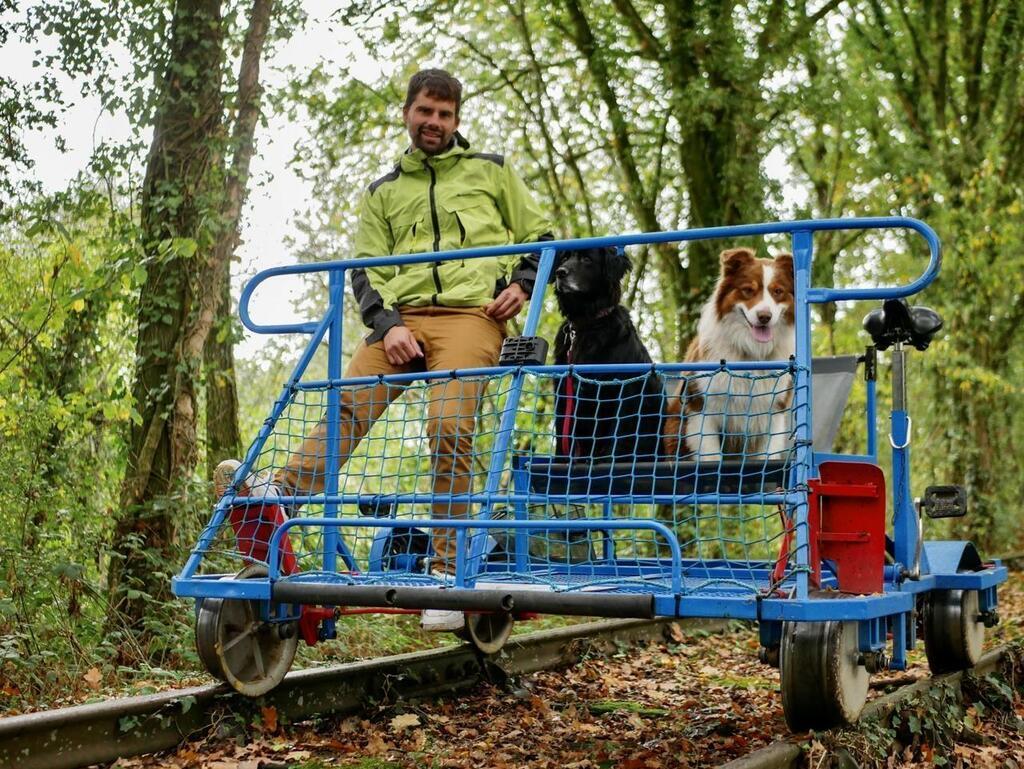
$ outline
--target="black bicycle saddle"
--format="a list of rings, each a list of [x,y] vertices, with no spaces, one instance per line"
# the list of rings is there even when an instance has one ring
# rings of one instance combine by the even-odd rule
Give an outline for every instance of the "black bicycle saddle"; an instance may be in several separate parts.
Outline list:
[[[897,342],[909,343],[918,350],[926,350],[937,332],[943,327],[943,320],[936,311],[923,306],[910,306],[904,298],[886,300],[881,308],[874,309],[864,317],[863,326],[872,338],[874,344],[878,350],[885,350]]]

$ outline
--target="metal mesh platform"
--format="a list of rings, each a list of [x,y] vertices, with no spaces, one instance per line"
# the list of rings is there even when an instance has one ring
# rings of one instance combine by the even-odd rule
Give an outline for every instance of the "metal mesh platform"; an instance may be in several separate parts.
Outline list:
[[[536,586],[559,592],[594,591],[735,595],[767,593],[792,574],[788,567],[772,581],[772,564],[793,562],[792,521],[802,493],[794,480],[794,368],[790,365],[767,371],[736,371],[720,366],[701,371],[650,370],[634,376],[596,375],[571,369],[506,369],[484,375],[432,374],[390,380],[310,382],[294,387],[249,454],[248,471],[220,502],[200,547],[204,573],[236,570],[239,562],[270,562],[271,536],[288,520],[288,532],[279,538],[275,574],[287,583],[438,588],[446,582],[429,574],[430,569],[459,574],[461,586],[478,582]],[[660,454],[670,429],[676,429],[676,455],[656,457],[617,454],[618,440],[600,442],[602,431],[615,436],[631,387],[648,384],[656,376],[661,392],[681,394],[674,424],[668,394],[659,400],[655,423]],[[831,415],[815,409],[815,430],[832,440],[856,365],[855,357],[820,363],[823,378],[815,396],[830,399]],[[595,409],[578,411],[575,435],[590,435],[596,455],[580,455],[578,442],[568,441],[556,394],[570,380],[577,398],[591,398]],[[452,375],[480,397],[467,413],[459,388],[450,387]],[[375,421],[353,422],[360,407],[377,416]],[[596,405],[609,400],[620,404],[614,414],[601,411]],[[717,417],[713,442],[702,432]],[[339,408],[339,422],[331,428],[330,409]],[[473,520],[489,522],[487,529],[469,526]],[[778,403],[790,405],[779,420]],[[446,376],[450,386],[436,386]]]

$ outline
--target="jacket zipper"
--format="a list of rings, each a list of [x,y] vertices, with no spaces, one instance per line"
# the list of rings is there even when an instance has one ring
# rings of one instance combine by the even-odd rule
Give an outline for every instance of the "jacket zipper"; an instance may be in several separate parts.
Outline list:
[[[436,175],[434,170],[428,161],[424,160],[424,164],[430,175],[430,183],[428,189],[428,195],[430,207],[431,219],[434,237],[433,244],[433,252],[439,251],[440,239],[439,223],[437,214],[435,197]],[[438,294],[442,292],[442,286],[439,274],[438,263],[434,262],[432,266],[432,274],[436,290],[430,302],[434,305],[438,304],[437,298]]]
[[[466,236],[466,230],[459,216],[458,212],[453,212],[459,229],[460,237],[460,246],[464,244]]]

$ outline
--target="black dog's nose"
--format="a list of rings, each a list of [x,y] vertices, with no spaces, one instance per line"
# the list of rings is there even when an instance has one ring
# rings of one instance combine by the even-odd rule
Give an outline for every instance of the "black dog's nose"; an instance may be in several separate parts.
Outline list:
[[[568,270],[564,267],[558,267],[555,272],[556,277],[563,278],[568,275]]]
[[[766,325],[772,320],[772,315],[770,311],[758,311],[757,316],[758,322],[762,325]]]

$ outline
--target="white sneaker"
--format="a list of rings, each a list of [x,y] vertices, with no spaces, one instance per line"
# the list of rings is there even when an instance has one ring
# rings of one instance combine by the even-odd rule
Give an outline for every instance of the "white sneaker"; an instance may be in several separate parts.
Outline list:
[[[420,626],[422,630],[430,632],[457,631],[465,628],[465,615],[460,611],[441,609],[426,609],[421,612]],[[443,583],[447,583],[455,578],[448,573],[443,562],[436,562],[430,565],[429,574]]]
[[[439,609],[427,609],[422,611],[420,621],[421,629],[428,632],[457,631],[463,629],[465,625],[465,617],[462,611]]]

